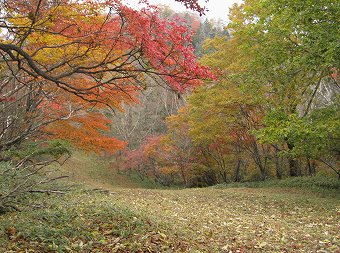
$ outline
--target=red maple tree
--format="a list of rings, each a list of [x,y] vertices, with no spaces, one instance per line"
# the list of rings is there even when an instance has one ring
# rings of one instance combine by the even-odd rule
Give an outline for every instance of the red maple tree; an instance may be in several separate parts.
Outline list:
[[[12,103],[13,111],[3,109],[0,113],[4,123],[14,111],[21,112],[10,125],[20,131],[8,131],[6,124],[1,126],[4,133],[0,142],[0,148],[7,147],[21,141],[44,127],[50,133],[73,140],[85,141],[81,133],[90,135],[86,128],[95,129],[102,142],[108,141],[102,131],[108,123],[104,116],[100,116],[102,108],[107,107],[117,110],[122,102],[133,102],[134,95],[140,89],[144,89],[150,81],[150,78],[156,81],[164,81],[173,89],[179,92],[199,84],[201,79],[214,78],[209,69],[197,63],[191,43],[191,34],[184,25],[164,20],[159,17],[157,8],[149,5],[139,10],[129,8],[117,0],[107,1],[97,1],[93,0],[77,1],[61,0],[57,1],[37,0],[22,1],[16,0],[5,0],[0,2],[0,7],[3,11],[0,26],[3,30],[0,42],[0,64],[4,69],[4,77],[0,77],[1,103]],[[82,147],[101,142],[88,138],[88,144],[77,142]],[[69,133],[80,136],[73,138],[59,128],[69,126]],[[199,10],[195,5],[190,5],[185,1],[186,6]],[[100,125],[93,124],[94,121],[102,121]],[[59,119],[65,122],[60,124]],[[28,113],[22,113],[25,109]]]

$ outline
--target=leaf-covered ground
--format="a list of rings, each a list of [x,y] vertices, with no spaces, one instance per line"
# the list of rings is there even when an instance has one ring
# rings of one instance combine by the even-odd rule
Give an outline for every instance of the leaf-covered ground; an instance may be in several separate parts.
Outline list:
[[[108,166],[90,158],[82,160],[82,154],[76,154],[63,169],[62,174],[70,170],[72,181],[81,182],[90,187],[107,189],[107,191],[86,190],[82,187],[63,196],[49,196],[43,203],[45,207],[0,215],[0,252],[149,252],[225,252],[229,253],[246,252],[329,252],[340,253],[340,197],[329,197],[325,194],[319,195],[300,190],[285,188],[210,188],[175,190],[145,189],[137,188],[138,184],[117,173]]]
[[[75,193],[71,192],[62,197],[53,198],[45,202],[46,208],[25,211],[18,213],[8,213],[0,216],[0,252],[229,252],[340,252],[340,200],[335,198],[322,198],[292,190],[236,188],[226,189],[203,188],[199,189],[170,190],[126,189],[113,187],[108,191],[101,192],[82,190]]]
[[[25,253],[42,252],[95,252],[99,253],[108,252],[185,252],[189,247],[190,243],[183,238],[177,237],[169,232],[166,227],[152,222],[148,217],[137,214],[128,209],[117,205],[111,195],[106,192],[99,192],[91,190],[78,190],[71,193],[55,198],[51,198],[44,202],[45,207],[33,210],[27,209],[20,212],[7,213],[0,216],[0,252],[10,253],[21,252]]]
[[[117,190],[115,196],[119,203],[124,203],[138,212],[145,213],[154,220],[163,223],[169,224],[172,230],[191,241],[191,250],[199,249],[199,252],[340,252],[340,204],[338,199],[319,198],[315,196],[293,191],[288,192],[278,189],[251,189],[247,188],[231,189],[218,189],[207,188],[203,189],[169,190]]]

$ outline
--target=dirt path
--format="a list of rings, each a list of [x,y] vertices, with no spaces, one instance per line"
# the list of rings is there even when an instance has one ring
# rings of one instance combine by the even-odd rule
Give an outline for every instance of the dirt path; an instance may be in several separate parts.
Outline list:
[[[198,248],[203,252],[340,252],[340,224],[339,220],[340,214],[340,203],[336,200],[306,196],[294,193],[285,193],[281,190],[239,189],[208,189],[167,190],[121,189],[114,189],[113,198],[121,204],[125,205],[149,217],[157,222],[169,224],[169,229],[191,240],[194,248]]]

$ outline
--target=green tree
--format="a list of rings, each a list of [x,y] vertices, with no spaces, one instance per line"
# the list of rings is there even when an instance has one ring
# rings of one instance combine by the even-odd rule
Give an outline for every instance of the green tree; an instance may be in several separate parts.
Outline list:
[[[300,145],[301,138],[305,129],[301,122],[312,122],[313,112],[318,109],[314,106],[320,99],[319,92],[326,85],[333,84],[334,95],[339,92],[339,87],[336,79],[332,78],[333,71],[339,68],[339,62],[340,49],[338,41],[339,35],[339,28],[338,24],[340,13],[339,3],[327,0],[321,1],[256,1],[250,0],[239,6],[234,7],[231,14],[231,23],[229,27],[233,30],[233,36],[240,39],[239,48],[251,57],[248,64],[248,72],[243,74],[241,78],[245,89],[252,90],[266,90],[261,94],[269,118],[263,133],[258,135],[262,141],[273,144],[279,140],[284,142],[289,154],[296,150],[305,147],[306,151],[298,154],[308,153],[309,147],[312,143]],[[309,133],[314,139],[318,139],[318,135],[327,134],[319,132],[332,127],[334,120],[328,121],[319,117],[320,124],[329,125]],[[286,124],[298,121],[300,127],[294,127],[296,133],[288,137],[277,134],[286,128]],[[297,156],[289,156],[290,175],[295,176],[299,175]],[[324,146],[320,150],[319,154],[313,157],[321,158],[325,151]],[[280,112],[280,117],[272,117],[276,112]],[[325,110],[335,102],[323,106]],[[334,101],[335,96],[329,100]],[[283,117],[290,120],[282,120]]]

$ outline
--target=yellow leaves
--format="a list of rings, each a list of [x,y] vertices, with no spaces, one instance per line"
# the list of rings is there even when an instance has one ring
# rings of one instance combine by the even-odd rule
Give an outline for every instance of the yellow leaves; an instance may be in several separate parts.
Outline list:
[[[172,115],[168,117],[167,118],[167,123],[169,130],[169,132],[180,132],[188,128],[188,124],[187,126],[188,120],[190,118],[186,117],[188,116],[188,108],[186,107],[184,107],[179,109],[177,114],[176,115]]]
[[[179,172],[179,170],[178,166],[164,166],[166,167],[161,167],[159,170],[160,173],[164,175],[168,175],[175,174]]]
[[[9,18],[8,21],[12,24],[18,27],[28,27],[32,22],[29,18],[24,16],[19,15],[13,18]]]

